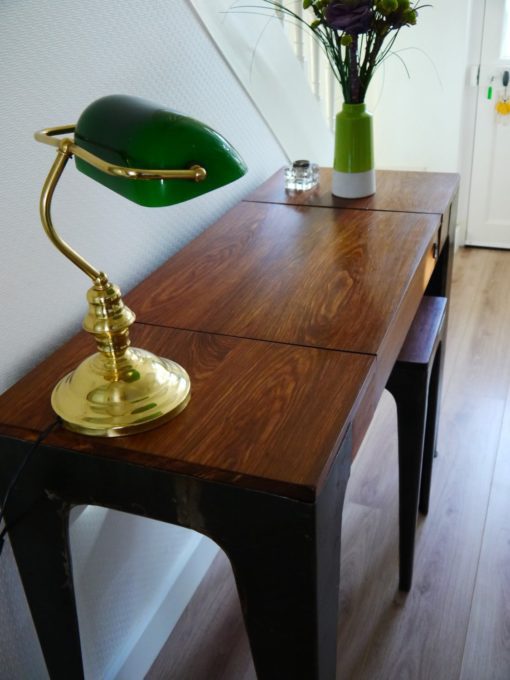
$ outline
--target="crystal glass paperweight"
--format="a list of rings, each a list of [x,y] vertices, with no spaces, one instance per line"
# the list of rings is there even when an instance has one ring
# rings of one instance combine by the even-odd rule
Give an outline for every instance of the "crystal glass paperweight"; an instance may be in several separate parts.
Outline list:
[[[285,188],[289,191],[307,191],[317,186],[319,182],[319,166],[308,160],[297,160],[290,166],[285,169]]]

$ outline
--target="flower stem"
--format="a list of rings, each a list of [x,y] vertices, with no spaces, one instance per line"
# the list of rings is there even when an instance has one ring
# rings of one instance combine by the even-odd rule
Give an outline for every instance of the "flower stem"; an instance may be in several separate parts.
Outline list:
[[[384,35],[377,35],[371,44],[369,49],[366,50],[364,63],[362,69],[362,77],[363,85],[361,93],[362,100],[363,100],[375,70],[375,69],[379,62],[379,53],[382,47],[385,37]]]
[[[350,91],[350,103],[361,103],[360,96],[360,81],[358,67],[358,35],[352,36],[352,41],[348,47],[349,59],[349,69]]]

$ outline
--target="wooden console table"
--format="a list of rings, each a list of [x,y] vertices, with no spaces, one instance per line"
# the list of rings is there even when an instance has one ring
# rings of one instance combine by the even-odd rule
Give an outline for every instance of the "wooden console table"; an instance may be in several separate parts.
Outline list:
[[[352,457],[356,454],[426,287],[447,287],[451,266],[450,234],[447,225],[457,191],[456,175],[422,175],[419,182],[422,196],[429,197],[429,209],[395,207],[391,182],[400,187],[409,173],[391,173],[389,184],[380,183],[373,207],[327,205],[327,175],[324,171],[320,190],[291,198],[281,192],[281,172],[162,266],[126,298],[139,317],[132,334],[133,344],[173,358],[187,368],[192,380],[192,400],[184,413],[153,431],[120,439],[89,438],[59,429],[48,436],[27,467],[8,506],[7,520],[13,522],[10,538],[50,675],[67,680],[83,676],[68,540],[68,517],[72,505],[99,505],[192,528],[214,539],[225,551],[233,566],[258,677],[264,680],[333,680],[336,672],[336,634],[342,504]],[[54,418],[48,401],[54,382],[91,351],[90,339],[79,335],[0,397],[0,494],[32,442]],[[411,190],[406,206],[414,205]]]

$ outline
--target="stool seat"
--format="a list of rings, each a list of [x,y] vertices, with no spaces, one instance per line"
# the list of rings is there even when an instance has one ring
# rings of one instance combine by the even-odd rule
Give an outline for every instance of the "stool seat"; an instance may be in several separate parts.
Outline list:
[[[427,515],[429,505],[432,465],[436,447],[439,399],[438,387],[441,383],[442,361],[442,349],[446,328],[445,322],[447,301],[445,297],[424,296],[405,340],[386,386],[395,399],[397,409],[399,474],[400,589],[406,591],[410,589],[412,581],[415,535],[418,510]]]
[[[441,331],[444,321],[447,299],[443,297],[429,296],[424,296],[396,362],[401,363],[428,366],[433,359],[439,342],[442,338]]]

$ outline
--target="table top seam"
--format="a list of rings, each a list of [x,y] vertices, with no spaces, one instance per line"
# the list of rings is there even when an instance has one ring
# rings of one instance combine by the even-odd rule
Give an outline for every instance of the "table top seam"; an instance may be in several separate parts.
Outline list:
[[[164,329],[194,333],[199,333],[205,335],[223,337],[256,342],[302,348],[303,349],[312,349],[331,352],[350,354],[372,358],[377,358],[377,353],[357,350],[338,348],[325,347],[321,345],[317,345],[294,342],[289,342],[281,340],[273,340],[262,338],[206,330],[202,330],[191,328],[187,328],[179,326],[163,325],[159,323],[147,321],[137,318],[135,325],[155,327]]]

